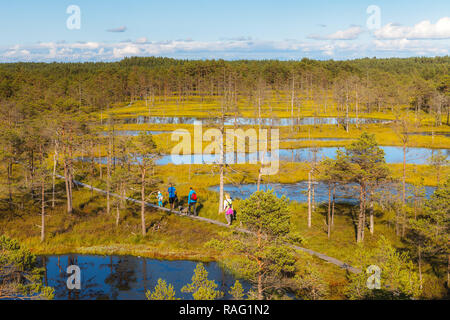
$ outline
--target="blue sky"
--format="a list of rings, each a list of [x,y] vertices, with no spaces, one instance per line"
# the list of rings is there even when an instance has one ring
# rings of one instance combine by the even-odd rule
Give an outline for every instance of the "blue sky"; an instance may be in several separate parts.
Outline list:
[[[292,0],[226,0],[196,0],[186,1],[176,0],[154,1],[129,0],[125,1],[111,0],[34,1],[16,0],[11,2],[1,1],[0,6],[0,61],[110,61],[133,55],[144,56],[152,55],[194,59],[215,58],[235,59],[244,58],[264,58],[297,59],[305,57],[320,59],[348,59],[368,56],[387,57],[426,56],[447,55],[450,47],[450,1],[435,0],[432,4],[428,1],[318,0],[314,1]],[[70,15],[66,11],[70,5],[76,5],[80,10],[80,29],[68,30],[66,22]],[[380,14],[380,25],[375,28],[368,28],[367,21],[370,16],[366,11],[370,5],[378,6]]]

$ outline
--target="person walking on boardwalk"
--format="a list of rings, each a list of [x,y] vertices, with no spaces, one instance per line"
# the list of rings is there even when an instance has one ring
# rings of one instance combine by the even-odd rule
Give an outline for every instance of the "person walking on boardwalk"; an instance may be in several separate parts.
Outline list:
[[[196,217],[197,215],[196,209],[197,197],[196,192],[194,191],[192,187],[190,187],[190,191],[188,197],[188,203],[189,207],[188,208],[190,216],[191,214],[191,208],[193,208],[193,212]]]
[[[224,207],[225,215],[227,221],[227,225],[231,225],[233,218],[234,211],[233,209],[232,200],[230,196],[231,195],[227,193],[225,196],[223,207]]]
[[[174,211],[176,199],[176,191],[175,186],[174,188],[171,182],[169,185],[168,191],[169,199],[170,209]]]
[[[163,196],[161,192],[162,191],[158,191],[157,195],[158,205],[159,207],[163,207]]]

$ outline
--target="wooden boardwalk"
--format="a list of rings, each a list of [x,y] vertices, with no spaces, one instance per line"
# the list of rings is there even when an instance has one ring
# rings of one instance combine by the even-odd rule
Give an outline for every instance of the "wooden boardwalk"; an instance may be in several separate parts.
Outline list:
[[[360,273],[361,270],[353,267],[337,259],[315,251],[295,245],[288,243],[285,244],[297,250],[302,251],[317,257],[327,262],[331,263],[349,271],[353,273]],[[162,211],[179,215],[187,218],[204,222],[217,225],[222,227],[229,228],[228,225],[219,221],[198,216],[186,215],[179,211],[173,211],[167,208],[161,207],[151,203],[144,202],[145,206]],[[107,193],[105,190],[97,188],[79,181],[73,180],[74,184],[90,189],[103,194]],[[123,197],[117,194],[110,192],[110,196],[125,199],[125,200],[139,204],[141,204],[141,200],[136,199],[128,197]],[[236,228],[233,229],[239,232],[254,235],[254,233],[248,230],[241,228]],[[55,175],[59,178],[64,179],[64,177],[60,175]]]

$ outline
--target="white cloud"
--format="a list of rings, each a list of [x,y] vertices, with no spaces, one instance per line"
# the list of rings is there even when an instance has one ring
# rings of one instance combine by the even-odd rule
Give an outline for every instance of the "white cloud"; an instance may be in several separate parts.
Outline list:
[[[69,45],[71,48],[82,49],[95,49],[99,48],[100,44],[97,42],[76,42],[78,43],[69,44]]]
[[[374,40],[375,49],[379,51],[398,52],[408,52],[413,53],[416,55],[426,55],[430,56],[441,55],[448,55],[449,53],[448,46],[444,44],[442,45],[436,45],[435,41],[431,40],[424,41],[424,40],[393,39],[392,39],[390,40]]]
[[[374,34],[377,39],[400,39],[405,38],[408,33],[410,29],[410,28],[398,25],[399,24],[390,23],[386,25],[379,29],[374,31]]]
[[[450,17],[443,17],[434,24],[427,20],[422,21],[412,27],[403,26],[391,23],[384,26],[378,30],[374,31],[374,34],[377,39],[387,39],[385,40],[399,39],[450,39]]]
[[[228,40],[233,41],[251,41],[252,39],[252,37],[248,36],[240,36],[236,37],[223,37],[219,40],[226,41]]]
[[[136,56],[140,54],[141,53],[140,48],[136,45],[127,45],[121,48],[113,48],[113,54],[114,58],[122,58],[128,56]]]
[[[29,61],[113,61],[132,56],[162,56],[197,59],[208,58],[225,58],[229,59],[246,58],[250,59],[275,58],[284,58],[288,59],[299,58],[306,56],[325,57],[333,54],[336,47],[340,51],[349,49],[344,46],[338,46],[329,42],[317,41],[308,43],[296,40],[270,41],[244,39],[238,38],[231,40],[206,41],[184,40],[152,42],[142,38],[134,41],[107,43],[103,42],[78,42],[74,43],[58,42],[48,42],[29,45],[17,45],[5,48],[0,48],[0,62]]]
[[[448,42],[431,40],[413,40],[403,39],[383,40],[377,39],[368,43],[349,41],[331,41],[327,40],[309,41],[302,41],[291,39],[272,41],[240,38],[214,41],[181,40],[152,42],[142,38],[134,41],[118,42],[46,42],[27,45],[0,46],[0,62],[33,61],[51,62],[56,61],[116,61],[128,56],[163,56],[175,58],[191,59],[300,59],[304,57],[322,59],[344,59],[371,56],[391,56],[444,55],[448,54]]]
[[[345,30],[340,30],[334,33],[324,36],[317,35],[313,34],[314,35],[309,35],[308,38],[318,40],[354,40],[358,38],[360,34],[364,32],[363,28],[359,26],[353,26]]]
[[[408,38],[413,39],[446,39],[450,38],[450,17],[444,17],[437,21],[437,23],[433,25],[430,21],[423,21],[415,25],[413,29],[408,36]]]
[[[134,42],[139,43],[147,43],[148,41],[149,40],[145,37],[143,37],[136,39],[136,41]]]

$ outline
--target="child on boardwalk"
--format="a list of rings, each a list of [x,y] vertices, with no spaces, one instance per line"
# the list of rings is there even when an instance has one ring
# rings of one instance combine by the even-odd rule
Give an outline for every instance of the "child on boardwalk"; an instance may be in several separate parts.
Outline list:
[[[158,206],[163,207],[163,196],[161,192],[159,190],[157,194]]]

